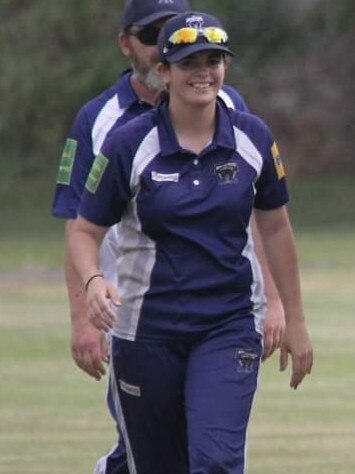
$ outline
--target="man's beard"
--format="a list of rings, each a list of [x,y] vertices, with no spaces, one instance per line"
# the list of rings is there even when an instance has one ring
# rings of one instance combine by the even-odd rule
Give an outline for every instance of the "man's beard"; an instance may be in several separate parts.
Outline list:
[[[139,67],[133,59],[131,62],[134,72],[142,83],[151,90],[157,92],[162,92],[165,88],[164,84],[161,78],[155,69],[155,66],[145,67]]]
[[[157,92],[161,92],[165,89],[164,84],[159,74],[156,72],[154,68],[151,68],[148,72],[143,79],[145,84],[148,88]]]

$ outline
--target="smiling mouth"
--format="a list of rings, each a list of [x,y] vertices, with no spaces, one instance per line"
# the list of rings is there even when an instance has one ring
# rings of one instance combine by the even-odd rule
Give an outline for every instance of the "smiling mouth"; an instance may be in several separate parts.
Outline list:
[[[211,82],[205,83],[190,83],[189,85],[195,89],[200,91],[209,89],[212,85],[212,83]]]

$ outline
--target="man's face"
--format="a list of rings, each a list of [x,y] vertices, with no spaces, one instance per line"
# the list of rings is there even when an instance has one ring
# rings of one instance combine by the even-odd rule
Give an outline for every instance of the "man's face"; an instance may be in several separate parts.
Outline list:
[[[133,25],[120,35],[120,44],[123,54],[130,60],[134,73],[145,85],[151,89],[158,91],[163,90],[163,85],[159,76],[155,71],[155,67],[158,61],[158,52],[156,43],[160,29],[167,19],[142,27],[142,26]]]

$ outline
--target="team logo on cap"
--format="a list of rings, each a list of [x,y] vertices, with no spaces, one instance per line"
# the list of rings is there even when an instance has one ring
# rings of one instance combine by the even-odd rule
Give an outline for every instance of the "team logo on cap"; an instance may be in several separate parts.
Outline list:
[[[186,25],[189,27],[194,28],[200,31],[202,30],[202,25],[203,27],[204,20],[202,16],[194,15],[190,17],[187,17],[186,20]]]

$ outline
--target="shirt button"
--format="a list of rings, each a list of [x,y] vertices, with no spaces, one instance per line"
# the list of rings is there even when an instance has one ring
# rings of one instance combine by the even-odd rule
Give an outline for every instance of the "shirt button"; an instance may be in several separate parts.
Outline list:
[[[193,181],[193,185],[195,186],[199,186],[200,182],[200,181],[196,179],[196,180]]]
[[[194,159],[193,162],[194,165],[198,165],[199,164],[199,160],[198,159]]]

